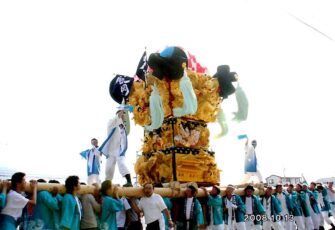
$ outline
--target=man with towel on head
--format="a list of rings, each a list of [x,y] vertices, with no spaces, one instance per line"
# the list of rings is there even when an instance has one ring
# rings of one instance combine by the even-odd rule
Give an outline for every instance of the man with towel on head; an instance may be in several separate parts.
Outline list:
[[[263,181],[262,176],[257,166],[257,159],[255,151],[255,149],[257,145],[257,141],[255,140],[252,141],[251,146],[249,146],[249,140],[248,138],[245,144],[245,177],[243,181],[243,183],[250,183],[250,180],[252,176],[256,176],[258,180],[258,182],[262,182]]]
[[[206,188],[202,187],[202,188],[205,192],[208,199],[207,204],[209,217],[207,223],[207,230],[224,230],[223,211],[222,200],[220,187],[216,186],[215,184],[210,192],[208,192]]]
[[[242,201],[240,196],[233,193],[235,189],[234,185],[229,184],[226,189],[226,194],[222,199],[223,206],[224,210],[224,214],[223,214],[225,226],[225,230],[246,230],[245,223],[245,217],[246,209],[245,205]]]
[[[92,148],[84,151],[80,153],[81,156],[87,160],[87,181],[88,185],[99,184],[100,184],[100,169],[101,157],[101,153],[98,149],[98,141],[96,138],[92,138],[91,141]]]
[[[262,218],[261,217],[265,214],[265,210],[260,201],[259,197],[253,194],[255,190],[252,185],[248,185],[244,190],[244,194],[241,198],[246,208],[245,218],[245,222],[246,230],[252,230],[257,229],[255,230],[260,230],[262,229],[261,222]]]
[[[116,116],[108,122],[108,136],[106,140],[100,148],[100,149],[107,159],[106,162],[106,180],[112,180],[114,176],[115,166],[117,162],[119,171],[122,176],[126,178],[127,182],[124,186],[128,187],[132,185],[130,172],[126,164],[126,159],[125,157],[128,146],[127,133],[126,129],[129,122],[130,121],[126,122],[126,118],[128,109],[128,105],[120,104],[117,108]]]

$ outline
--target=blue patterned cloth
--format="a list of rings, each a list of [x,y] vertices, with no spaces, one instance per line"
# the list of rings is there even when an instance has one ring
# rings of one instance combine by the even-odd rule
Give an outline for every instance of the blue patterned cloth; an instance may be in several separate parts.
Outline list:
[[[1,214],[0,217],[0,229],[3,230],[1,229],[8,230],[16,230],[16,222],[14,218],[10,216]]]
[[[248,172],[257,172],[257,159],[255,151],[250,150],[246,153],[245,160],[245,170],[246,174]]]

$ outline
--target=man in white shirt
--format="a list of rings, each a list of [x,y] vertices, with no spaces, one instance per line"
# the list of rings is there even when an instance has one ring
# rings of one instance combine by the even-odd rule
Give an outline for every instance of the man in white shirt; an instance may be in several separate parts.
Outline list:
[[[140,202],[139,202],[138,206],[137,206],[133,204],[136,212],[140,215],[141,211],[144,215],[145,219],[146,226],[147,224],[146,230],[165,230],[165,225],[162,213],[163,210],[164,214],[168,217],[169,223],[169,225],[170,229],[174,225],[172,221],[172,219],[168,210],[161,196],[157,194],[153,193],[154,189],[152,184],[147,183],[143,185],[143,191],[145,196],[141,198]]]
[[[0,229],[9,230],[16,230],[17,224],[17,220],[21,217],[23,208],[29,203],[32,204],[36,204],[37,190],[37,181],[32,181],[30,185],[32,190],[32,196],[31,201],[20,194],[25,191],[26,182],[25,177],[25,173],[18,172],[13,174],[11,180],[11,189],[7,195],[6,205],[5,206],[1,213],[0,224]]]
[[[124,230],[126,225],[126,220],[128,215],[127,214],[131,208],[131,207],[126,198],[122,197],[121,199],[123,203],[124,209],[122,211],[118,211],[116,214],[116,217],[118,230]],[[129,218],[128,221],[130,221]]]

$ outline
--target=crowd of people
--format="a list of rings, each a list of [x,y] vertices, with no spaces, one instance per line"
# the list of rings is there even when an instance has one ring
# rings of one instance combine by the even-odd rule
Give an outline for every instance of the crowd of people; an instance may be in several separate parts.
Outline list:
[[[94,184],[95,190],[90,194],[80,194],[81,184],[78,176],[69,176],[65,182],[66,191],[64,195],[60,194],[56,185],[51,191],[42,190],[37,191],[37,184],[47,182],[42,179],[35,181],[30,181],[30,188],[29,193],[26,192],[26,178],[24,173],[19,172],[12,175],[11,181],[1,181],[2,192],[0,196],[0,230],[14,230],[18,229],[29,230],[45,229],[54,230],[62,229],[77,230],[81,229],[130,230],[139,230],[143,229],[152,230],[167,230],[171,229],[184,230],[206,229],[215,230],[241,230],[260,229],[291,230],[295,229],[304,230],[324,229],[325,223],[335,228],[330,216],[335,215],[335,192],[332,181],[325,185],[313,183],[283,186],[278,183],[275,188],[267,186],[262,196],[255,195],[253,186],[249,185],[245,187],[243,195],[240,196],[234,193],[235,188],[232,184],[226,187],[225,195],[221,196],[222,192],[219,186],[214,185],[210,191],[203,187],[198,188],[194,183],[188,184],[183,197],[179,198],[172,198],[162,197],[154,192],[154,187],[162,187],[162,184],[143,184],[143,198],[119,197],[112,198],[113,190],[111,180],[107,180],[99,184]],[[199,189],[204,189],[206,196],[197,198],[196,194]],[[48,183],[60,183],[52,180]],[[141,221],[144,216],[145,223]]]

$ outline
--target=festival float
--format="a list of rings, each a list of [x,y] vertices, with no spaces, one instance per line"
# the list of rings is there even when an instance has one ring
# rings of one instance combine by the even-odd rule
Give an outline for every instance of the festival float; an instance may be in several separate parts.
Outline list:
[[[232,82],[237,82],[238,78],[237,74],[231,71],[228,65],[218,65],[217,72],[212,76],[208,75],[206,68],[196,62],[195,57],[181,48],[176,46],[166,48],[158,53],[152,53],[147,62],[143,57],[138,69],[136,78],[120,75],[116,75],[110,84],[110,95],[119,104],[123,103],[133,107],[133,121],[144,128],[142,155],[136,160],[135,169],[139,184],[150,183],[165,183],[175,181],[182,182],[193,182],[203,185],[212,185],[220,183],[220,170],[215,160],[215,152],[209,150],[210,131],[207,126],[209,122],[221,121],[223,136],[227,130],[224,121],[224,115],[221,109],[221,102],[236,92],[237,100],[239,109],[235,115],[234,119],[240,121],[246,119],[247,113],[247,101],[244,93],[238,85],[236,90]]]
[[[246,120],[248,115],[248,101],[239,83],[235,89],[233,82],[238,82],[238,76],[235,72],[231,72],[229,65],[221,65],[217,67],[217,72],[212,76],[207,73],[207,68],[199,64],[194,56],[178,47],[167,47],[161,52],[151,54],[146,61],[146,51],[142,57],[135,77],[130,77],[123,75],[117,75],[111,80],[109,92],[114,101],[133,112],[133,121],[144,128],[142,153],[135,163],[135,170],[140,185],[147,183],[163,183],[168,186],[164,188],[155,188],[155,192],[165,197],[178,197],[183,196],[187,185],[191,184],[195,187],[216,185],[220,184],[220,170],[215,160],[215,152],[208,150],[210,137],[210,131],[207,126],[209,122],[218,122],[221,128],[221,133],[216,137],[223,137],[228,131],[227,123],[221,105],[222,101],[235,93],[238,110],[233,119],[238,122]],[[113,196],[140,197],[144,195],[141,187],[121,187],[114,185]],[[38,190],[53,190],[56,186],[60,193],[65,193],[65,185],[44,183],[38,185]],[[94,186],[84,185],[78,194],[93,193]],[[265,191],[263,184],[255,184],[255,194],[261,194]],[[242,194],[247,184],[238,185],[235,194]],[[127,134],[130,129],[129,112],[126,123]],[[199,197],[205,196],[205,192],[199,188],[197,195]],[[222,195],[224,195],[226,187],[220,186]],[[31,189],[27,184],[26,191],[30,193]]]

